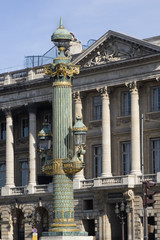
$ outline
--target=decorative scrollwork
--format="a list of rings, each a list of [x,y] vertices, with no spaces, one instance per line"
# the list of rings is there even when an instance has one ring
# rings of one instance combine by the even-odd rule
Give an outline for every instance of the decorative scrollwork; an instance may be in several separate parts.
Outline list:
[[[63,76],[65,80],[66,78],[68,77],[66,76],[71,77],[75,74],[79,74],[79,72],[80,66],[76,65],[67,64],[61,63],[54,65],[56,64],[52,63],[51,64],[45,67],[45,74],[48,75],[53,76],[57,76],[58,80],[60,76]]]

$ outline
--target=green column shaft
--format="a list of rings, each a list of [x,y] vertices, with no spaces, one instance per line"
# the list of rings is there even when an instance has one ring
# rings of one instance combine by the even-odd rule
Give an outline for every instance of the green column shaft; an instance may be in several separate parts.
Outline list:
[[[62,159],[68,158],[68,152],[73,150],[72,141],[72,108],[71,91],[71,87],[65,86],[61,87],[59,86],[55,86],[57,87],[53,87],[53,156],[55,159],[64,158]]]
[[[53,222],[51,232],[66,231],[78,231],[74,222],[74,209],[73,190],[73,186],[72,175],[68,175],[64,173],[63,166],[63,161],[68,158],[68,154],[72,154],[73,148],[72,125],[72,99],[71,86],[67,85],[62,86],[58,86],[53,84],[53,166],[54,170],[53,179]]]

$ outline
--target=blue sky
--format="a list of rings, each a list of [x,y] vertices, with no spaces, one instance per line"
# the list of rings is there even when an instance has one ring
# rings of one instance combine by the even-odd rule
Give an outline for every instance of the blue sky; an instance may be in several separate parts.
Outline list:
[[[109,30],[112,30],[125,33],[132,36],[142,39],[148,37],[160,35],[160,0],[78,0],[59,0],[61,1],[53,0],[0,0],[0,37],[0,71],[2,72],[8,68],[15,67],[23,66],[24,62],[24,57],[30,55],[42,55],[53,46],[52,42],[50,40],[51,35],[59,25],[60,16],[62,16],[64,26],[69,30],[74,33],[77,38],[82,41],[82,44],[86,44],[89,39],[97,39]]]

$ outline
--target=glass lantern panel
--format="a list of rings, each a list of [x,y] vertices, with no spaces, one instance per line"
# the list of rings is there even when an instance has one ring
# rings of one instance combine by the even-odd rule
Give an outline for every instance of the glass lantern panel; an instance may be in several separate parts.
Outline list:
[[[39,146],[41,150],[46,150],[50,149],[51,145],[51,140],[40,140],[40,144],[39,145],[41,146]]]
[[[86,141],[86,134],[75,134],[74,137],[74,141],[75,145],[85,145]]]

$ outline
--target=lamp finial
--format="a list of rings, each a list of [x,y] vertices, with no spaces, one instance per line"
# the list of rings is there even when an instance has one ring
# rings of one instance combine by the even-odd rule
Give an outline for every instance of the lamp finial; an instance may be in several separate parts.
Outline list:
[[[59,28],[63,28],[62,16],[61,18],[60,16],[60,23]]]

